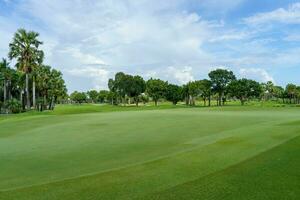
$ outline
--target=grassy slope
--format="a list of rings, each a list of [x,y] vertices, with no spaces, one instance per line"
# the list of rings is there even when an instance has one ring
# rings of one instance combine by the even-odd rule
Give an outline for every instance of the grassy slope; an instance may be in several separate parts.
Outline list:
[[[291,190],[289,199],[294,199],[296,191],[294,185],[299,183],[298,179],[279,179],[280,169],[284,169],[286,178],[296,174],[295,168],[299,167],[299,148],[295,148],[291,151],[289,139],[299,145],[299,139],[291,140],[300,134],[300,123],[297,109],[271,108],[261,110],[250,108],[231,107],[219,112],[219,108],[207,109],[192,109],[158,110],[135,112],[127,112],[95,113],[76,115],[62,115],[62,113],[75,113],[79,111],[58,112],[59,116],[47,115],[38,115],[13,117],[0,121],[0,157],[1,161],[0,170],[0,199],[124,199],[141,198],[147,195],[149,199],[189,199],[203,197],[208,200],[210,195],[216,199],[223,199],[224,194],[232,193],[238,195],[245,193],[245,199],[249,199],[253,195],[260,199],[261,195],[279,196],[282,192],[278,190],[272,190],[266,186],[266,190],[256,190],[252,183],[269,180],[263,178],[262,170],[274,181],[281,180],[281,184],[272,185],[282,187],[282,183]],[[279,153],[273,153],[276,146],[280,149]],[[258,156],[259,162],[250,158]],[[258,155],[265,151],[262,155],[263,159]],[[239,193],[243,188],[247,191]],[[270,174],[274,173],[274,180]]]

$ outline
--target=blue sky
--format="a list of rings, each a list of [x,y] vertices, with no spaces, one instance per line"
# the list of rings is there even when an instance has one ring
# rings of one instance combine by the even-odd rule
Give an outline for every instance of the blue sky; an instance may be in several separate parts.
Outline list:
[[[39,32],[44,43],[43,48],[46,55],[45,63],[61,70],[66,80],[69,91],[107,88],[107,79],[113,76],[118,71],[141,75],[146,79],[151,77],[164,79],[177,84],[183,84],[191,80],[206,78],[209,71],[216,68],[226,68],[234,71],[237,76],[249,78],[264,82],[271,80],[280,86],[292,82],[300,85],[300,1],[292,0],[168,0],[161,1],[145,0],[56,0],[0,0],[0,57],[7,57],[8,45],[12,38],[14,32],[20,27]]]

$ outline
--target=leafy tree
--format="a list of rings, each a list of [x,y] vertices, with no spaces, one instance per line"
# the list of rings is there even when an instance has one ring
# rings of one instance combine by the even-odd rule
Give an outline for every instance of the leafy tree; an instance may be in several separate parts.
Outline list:
[[[146,91],[149,96],[152,97],[153,101],[154,101],[156,106],[159,99],[165,97],[165,95],[167,87],[167,83],[159,79],[152,79],[152,78],[148,80],[146,84]]]
[[[96,103],[98,99],[99,93],[95,90],[91,90],[87,92],[87,93],[89,97],[89,99],[91,99],[93,103]]]
[[[297,90],[297,86],[293,84],[288,84],[286,87],[285,91],[289,99],[291,105],[292,101],[293,98],[294,100],[296,96],[298,91]]]
[[[263,83],[261,84],[263,92],[263,98],[266,100],[270,100],[271,98],[275,96],[275,86],[273,82],[271,81],[266,82],[268,83]]]
[[[240,80],[235,80],[231,82],[228,86],[228,90],[230,95],[239,99],[240,100],[242,105],[244,105],[245,101],[246,101],[250,98],[252,98],[259,97],[262,91],[261,85],[257,82],[253,80],[245,79],[238,79]]]
[[[175,105],[180,101],[183,99],[182,87],[181,87],[177,85],[172,84],[168,84],[167,87],[166,94],[166,98],[167,100],[172,102]]]
[[[73,91],[75,92],[71,93],[70,97],[72,101],[73,101],[80,104],[84,102],[86,102],[87,98],[86,94],[83,92]]]
[[[49,94],[51,74],[51,68],[52,67],[43,65],[44,66],[39,67],[36,72],[36,84],[38,88],[39,97],[38,106],[38,110],[42,111],[46,109],[47,105],[47,101]]]
[[[112,105],[116,105],[117,103],[117,94],[115,92],[109,91],[107,94],[107,99],[110,103]]]
[[[213,89],[218,95],[218,105],[220,106],[222,105],[222,101],[224,97],[224,94],[226,90],[227,86],[231,81],[236,80],[236,78],[232,71],[230,71],[223,69],[218,69],[213,71],[212,70],[209,74],[209,78],[211,79]],[[223,103],[224,105],[224,100]]]
[[[281,98],[283,101],[284,104],[284,88],[280,86],[274,86],[273,90],[273,94],[276,99],[277,97],[277,100]]]
[[[133,97],[136,104],[137,107],[140,99],[139,98],[139,96],[143,93],[144,93],[146,88],[146,84],[144,80],[141,76],[129,76],[131,75],[127,76],[127,86],[125,90],[127,95],[130,97]]]
[[[108,99],[109,91],[105,90],[100,90],[98,94],[97,100],[98,99],[100,103],[103,103],[107,101]]]
[[[16,59],[16,65],[17,69],[25,73],[26,75],[26,99],[27,109],[30,109],[31,105],[30,103],[29,86],[29,74],[41,64],[43,60],[44,55],[43,51],[39,49],[39,47],[42,43],[42,42],[38,40],[38,38],[39,34],[35,32],[31,31],[28,32],[24,29],[19,29],[15,34],[12,43],[9,44],[9,54],[8,54],[10,59]],[[34,93],[35,89],[34,87],[33,90],[33,94]],[[33,87],[36,85],[33,82]],[[33,98],[35,98],[34,94]]]
[[[49,97],[50,99],[49,110],[53,110],[54,108],[55,103],[57,103],[58,98],[66,98],[67,96],[67,89],[65,83],[65,82],[62,76],[63,76],[61,72],[55,69],[52,69],[50,75],[50,80]]]
[[[57,102],[58,98],[62,98],[67,96],[67,91],[64,80],[63,80],[61,72],[51,68],[50,66],[41,65],[37,70],[36,73],[36,80],[38,91],[39,101],[38,110],[42,111],[43,110],[47,109],[47,104],[49,110],[53,110],[54,108],[55,103]]]
[[[192,81],[187,84],[188,96],[189,101],[188,99],[189,104],[188,102],[189,105],[193,105],[194,107],[195,103],[195,98],[201,94],[201,90],[200,81]]]
[[[212,82],[210,80],[204,79],[202,80],[199,81],[199,82],[201,93],[201,97],[202,97],[204,102],[204,106],[206,106],[206,102],[208,99],[208,106],[211,106],[211,102],[212,86]]]

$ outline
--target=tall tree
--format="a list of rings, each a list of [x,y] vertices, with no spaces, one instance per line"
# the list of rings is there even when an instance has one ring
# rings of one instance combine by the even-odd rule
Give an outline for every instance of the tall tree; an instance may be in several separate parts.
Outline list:
[[[236,78],[233,72],[223,69],[218,69],[213,71],[212,70],[209,74],[209,78],[211,79],[213,89],[218,95],[218,105],[220,106],[222,105],[222,101],[224,97],[224,93],[226,90],[227,85],[232,81],[237,79]],[[223,103],[224,105],[224,100]]]
[[[153,101],[154,101],[156,106],[157,106],[158,100],[161,98],[165,97],[166,90],[167,88],[167,84],[166,82],[159,79],[152,79],[152,78],[148,80],[146,84],[146,91],[149,96],[152,97]]]
[[[16,59],[16,65],[17,69],[25,73],[26,75],[26,99],[27,109],[30,109],[31,105],[30,101],[29,88],[29,74],[41,64],[43,60],[44,55],[43,51],[39,49],[39,46],[43,43],[37,39],[39,35],[37,32],[29,31],[28,32],[24,29],[19,29],[15,34],[13,40],[9,45],[9,54],[8,54],[10,59]],[[33,89],[35,95],[35,87]],[[32,98],[35,98],[34,94]],[[33,86],[35,86],[36,85],[34,83]]]

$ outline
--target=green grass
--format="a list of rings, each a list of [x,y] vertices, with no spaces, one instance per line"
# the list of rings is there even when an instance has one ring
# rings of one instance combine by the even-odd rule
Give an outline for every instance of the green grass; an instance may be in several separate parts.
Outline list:
[[[0,117],[0,200],[25,200],[62,199],[66,200],[83,199],[93,200],[102,199],[223,199],[300,199],[300,108],[285,108],[250,106],[241,107],[231,106],[220,108],[186,108],[182,106],[175,107],[165,104],[159,107],[145,106],[140,108],[84,105],[80,106],[59,106],[54,112],[38,113],[33,112],[19,115]]]

